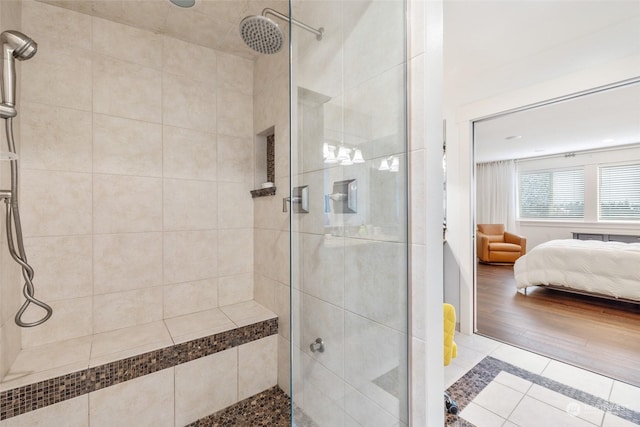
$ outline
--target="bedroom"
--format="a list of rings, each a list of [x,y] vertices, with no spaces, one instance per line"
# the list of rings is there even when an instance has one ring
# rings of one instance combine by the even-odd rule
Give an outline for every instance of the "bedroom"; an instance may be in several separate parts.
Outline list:
[[[473,137],[473,122],[507,111],[519,109],[640,77],[640,46],[637,35],[637,3],[635,15],[630,2],[608,2],[606,12],[595,13],[598,2],[583,2],[579,14],[559,2],[547,5],[543,14],[531,3],[517,3],[511,8],[497,5],[495,10],[486,7],[469,10],[470,2],[466,2],[468,17],[463,22],[466,34],[477,34],[464,49],[458,49],[459,54],[444,61],[455,65],[455,73],[445,74],[446,94],[445,116],[447,120],[447,244],[445,248],[445,299],[457,303],[460,332],[472,335],[477,329],[475,240],[475,195]],[[567,228],[556,226],[529,223],[522,223],[520,232],[527,237],[527,249],[552,238],[571,238],[573,231],[598,233],[613,232],[625,235],[639,235],[638,223],[609,230],[582,224]],[[503,135],[502,145],[518,143],[505,141],[504,137],[519,134],[515,133]],[[577,155],[561,159],[576,162],[581,158]],[[584,128],[591,122],[585,119],[576,128]],[[509,296],[515,295],[515,285],[510,285]],[[560,152],[578,152],[579,148],[570,148]],[[496,29],[487,34],[481,32],[487,28]],[[465,63],[461,56],[470,56]],[[493,46],[485,50],[481,46]],[[445,12],[445,33],[447,25]]]
[[[497,263],[482,250],[482,234],[478,232],[478,256],[485,262],[477,266],[477,327],[479,333],[531,349],[631,383],[640,383],[640,373],[630,367],[638,350],[632,328],[640,319],[640,305],[591,297],[578,297],[556,291],[536,289],[535,284],[551,284],[577,292],[599,293],[612,298],[640,301],[640,245],[619,242],[640,242],[640,104],[640,84],[628,84],[567,100],[477,122],[474,126],[476,170],[476,223],[481,224],[504,224],[507,230],[526,239],[526,256],[519,258],[515,266]],[[603,357],[585,356],[590,347]],[[600,238],[618,243],[600,242]]]

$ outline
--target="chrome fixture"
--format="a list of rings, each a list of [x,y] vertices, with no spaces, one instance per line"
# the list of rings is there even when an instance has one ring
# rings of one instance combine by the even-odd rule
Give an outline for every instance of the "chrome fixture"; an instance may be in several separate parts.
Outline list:
[[[189,8],[195,5],[195,0],[170,0],[170,2],[177,6],[184,8]]]
[[[2,80],[1,91],[0,116],[5,119],[15,117],[17,113],[15,107],[16,82],[15,63],[15,59],[22,61],[33,57],[37,50],[37,45],[33,40],[22,33],[10,30],[0,33],[0,43],[2,44],[3,58]]]
[[[302,186],[300,187],[294,187],[292,190],[292,196],[283,198],[283,212],[287,212],[287,202],[290,202],[292,206],[292,212],[299,213],[309,213],[309,193],[308,186]]]
[[[50,318],[53,312],[52,307],[34,297],[35,289],[33,284],[34,270],[28,263],[24,247],[18,203],[18,164],[13,133],[13,118],[17,113],[15,106],[16,80],[14,59],[22,60],[29,59],[34,56],[37,50],[37,44],[27,36],[17,31],[5,31],[0,34],[3,52],[3,63],[1,89],[0,117],[5,119],[5,126],[11,173],[11,190],[0,190],[0,198],[6,203],[6,220],[7,240],[9,251],[12,257],[21,267],[24,280],[23,294],[26,300],[16,314],[15,321],[18,326],[25,327],[32,327],[42,324]],[[46,313],[42,318],[33,322],[24,322],[22,317],[27,309],[32,303],[44,309]]]
[[[354,179],[334,182],[333,187],[333,193],[328,195],[327,198],[333,201],[333,213],[357,213],[357,180]],[[328,212],[328,207],[325,207],[325,211]]]
[[[265,8],[260,15],[253,15],[245,17],[240,24],[240,30],[241,36],[247,46],[259,53],[268,54],[274,54],[281,50],[284,43],[284,35],[276,22],[266,17],[266,15],[272,15],[278,18],[298,26],[316,35],[316,40],[321,40],[324,30],[322,27],[316,29],[308,25],[287,16],[271,8]]]
[[[323,338],[317,338],[315,341],[310,344],[310,349],[312,353],[318,352],[323,353],[325,350],[324,343],[322,339]]]

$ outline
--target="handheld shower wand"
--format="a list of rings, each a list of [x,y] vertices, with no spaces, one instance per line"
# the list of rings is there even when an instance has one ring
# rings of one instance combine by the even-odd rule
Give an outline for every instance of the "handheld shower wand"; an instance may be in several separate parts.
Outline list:
[[[17,155],[10,160],[11,176],[11,190],[0,190],[0,199],[4,199],[6,206],[6,220],[7,240],[9,251],[12,257],[21,267],[24,280],[23,294],[26,300],[16,314],[15,321],[18,326],[25,327],[32,327],[42,324],[50,318],[53,312],[51,307],[45,303],[35,298],[35,289],[33,284],[34,270],[28,263],[24,247],[18,203],[18,166]],[[29,59],[34,56],[37,50],[37,44],[27,36],[17,31],[5,31],[0,34],[0,44],[2,45],[3,63],[0,88],[0,117],[5,119],[5,128],[9,153],[16,155],[16,150],[13,132],[13,118],[17,113],[15,106],[16,86],[15,59],[20,60]],[[45,310],[45,316],[33,322],[23,322],[22,317],[31,303]]]
[[[0,89],[1,100],[0,107],[0,117],[7,119],[16,116],[17,112],[15,108],[16,84],[15,59],[22,61],[33,57],[37,51],[37,44],[29,37],[17,31],[10,30],[0,33],[0,42],[2,46],[3,63],[2,70],[2,83]]]

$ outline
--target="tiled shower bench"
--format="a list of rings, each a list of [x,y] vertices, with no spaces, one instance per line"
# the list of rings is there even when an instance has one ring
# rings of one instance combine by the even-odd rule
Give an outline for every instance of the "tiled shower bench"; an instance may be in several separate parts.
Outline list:
[[[278,320],[275,314],[253,300],[138,326],[112,331],[22,350],[0,384],[0,426],[58,425],[63,419],[65,427],[80,426],[149,425],[157,426],[214,425],[243,425],[232,421],[254,417],[268,417],[270,425],[288,425],[289,399],[277,386],[277,342]]]

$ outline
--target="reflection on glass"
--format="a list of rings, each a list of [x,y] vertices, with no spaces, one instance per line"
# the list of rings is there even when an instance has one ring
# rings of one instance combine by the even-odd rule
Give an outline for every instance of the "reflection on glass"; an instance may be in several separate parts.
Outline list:
[[[291,91],[293,104],[291,178],[293,187],[307,185],[309,189],[309,214],[291,214],[291,282],[292,344],[291,392],[294,403],[294,419],[300,426],[310,419],[318,427],[350,425],[408,425],[408,373],[407,246],[406,111],[405,5],[403,1],[325,1],[294,0],[291,5],[296,19],[326,28],[321,43],[295,31],[292,35]],[[314,352],[310,345],[322,338],[325,352]],[[362,49],[363,43],[375,43],[376,49]]]

